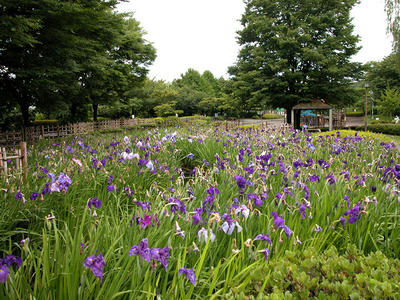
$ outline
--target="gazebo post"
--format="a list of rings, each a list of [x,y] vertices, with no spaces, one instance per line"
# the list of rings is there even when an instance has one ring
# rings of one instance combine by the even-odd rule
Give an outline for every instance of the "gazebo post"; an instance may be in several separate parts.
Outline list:
[[[333,129],[333,119],[332,108],[330,108],[329,111],[329,131],[332,131]]]
[[[295,125],[294,120],[294,109],[291,109],[291,122],[293,126],[294,129],[294,123]]]

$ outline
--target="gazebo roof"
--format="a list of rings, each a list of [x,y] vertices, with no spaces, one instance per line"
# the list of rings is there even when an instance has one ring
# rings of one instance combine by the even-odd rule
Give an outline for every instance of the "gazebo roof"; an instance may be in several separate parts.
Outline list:
[[[310,102],[300,103],[296,105],[291,109],[295,110],[314,109],[330,109],[332,108],[330,105],[326,104],[324,100],[322,99],[312,99]]]

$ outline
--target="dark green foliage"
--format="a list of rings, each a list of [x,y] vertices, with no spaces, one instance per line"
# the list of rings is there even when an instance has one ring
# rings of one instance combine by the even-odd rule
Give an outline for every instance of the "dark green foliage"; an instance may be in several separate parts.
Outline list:
[[[396,259],[389,259],[379,251],[365,256],[353,246],[349,246],[344,254],[339,254],[335,247],[331,247],[321,255],[317,255],[315,249],[309,249],[302,252],[286,251],[284,256],[267,262],[262,266],[256,267],[250,274],[250,283],[243,294],[250,295],[262,294],[256,299],[264,299],[265,295],[273,299],[303,299],[307,298],[330,299],[367,299],[371,298],[388,299],[395,299],[400,297],[400,261]],[[236,294],[236,289],[232,288],[232,296]],[[265,289],[260,293],[262,285],[265,284]]]
[[[372,62],[367,65],[367,76],[366,78],[370,85],[371,90],[372,88],[374,98],[378,100],[384,92],[386,88],[400,88],[400,60],[399,55],[394,53],[390,55],[384,59],[380,62]]]
[[[301,2],[290,0],[251,0],[246,2],[246,10],[242,17],[241,22],[244,27],[239,33],[239,43],[242,47],[239,54],[237,63],[229,71],[233,77],[235,94],[241,99],[241,106],[247,110],[258,110],[270,105],[289,109],[301,101],[317,98],[325,99],[329,103],[351,102],[354,96],[350,87],[351,78],[358,78],[361,68],[360,64],[350,62],[350,57],[357,53],[359,49],[356,45],[358,37],[352,34],[353,27],[351,23],[350,12],[357,0],[345,1],[336,0],[327,2],[320,0],[309,0]]]
[[[349,111],[351,112],[346,112],[346,116],[349,117],[361,117],[365,115],[364,112],[360,111]]]
[[[376,133],[380,133],[394,135],[400,135],[400,124],[369,124],[368,127],[368,131],[371,131]],[[364,130],[364,129],[363,125],[362,127],[358,127],[357,130]]]
[[[96,0],[90,1],[26,0],[22,1],[2,0],[0,8],[2,26],[5,22],[11,29],[0,29],[0,90],[2,95],[1,104],[17,107],[21,111],[24,126],[29,124],[29,107],[33,107],[51,117],[66,121],[82,121],[88,118],[88,105],[93,106],[93,116],[96,120],[98,105],[104,103],[108,104],[124,98],[126,91],[143,81],[147,73],[147,67],[155,58],[154,48],[142,38],[143,34],[138,22],[127,15],[117,13],[113,10],[120,1],[106,1]]]

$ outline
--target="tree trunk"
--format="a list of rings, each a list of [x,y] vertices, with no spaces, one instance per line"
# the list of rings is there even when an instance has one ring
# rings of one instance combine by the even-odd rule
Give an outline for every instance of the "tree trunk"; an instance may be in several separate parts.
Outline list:
[[[94,103],[92,103],[93,113],[93,121],[97,121],[98,117],[98,104]]]
[[[18,103],[19,104],[22,116],[22,126],[25,127],[29,125],[30,124],[29,117],[29,105],[23,100]]]

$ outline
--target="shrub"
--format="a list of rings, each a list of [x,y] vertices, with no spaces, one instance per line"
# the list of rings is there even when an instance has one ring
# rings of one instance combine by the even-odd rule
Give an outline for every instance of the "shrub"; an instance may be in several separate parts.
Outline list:
[[[262,119],[279,119],[283,118],[283,116],[276,114],[267,114],[269,113],[265,114],[262,117]]]
[[[372,125],[368,125],[367,129],[372,132],[379,133],[394,135],[400,135],[400,124],[370,124]],[[356,129],[358,130],[364,130],[364,126],[361,126]]]
[[[340,133],[340,138],[344,138],[348,136],[360,136],[367,139],[373,139],[385,142],[391,142],[392,140],[390,137],[377,133],[361,131],[360,132],[353,130],[332,130],[334,131],[329,131],[323,132],[313,133],[313,136],[317,137],[322,136],[332,136],[339,137],[338,133]]]
[[[346,116],[349,117],[360,117],[364,116],[364,112],[358,111],[349,111],[351,112],[346,112]]]
[[[320,299],[364,299],[368,298],[393,299],[400,297],[400,261],[396,259],[389,259],[379,251],[365,256],[354,246],[349,246],[344,254],[340,255],[335,247],[330,248],[319,256],[316,250],[311,248],[302,252],[286,251],[284,256],[270,261],[264,265],[254,268],[250,274],[249,283],[245,292],[241,292],[248,295],[259,295],[256,299],[261,299],[265,296],[272,299],[302,299],[313,297]],[[235,295],[235,287],[231,291]]]
[[[32,122],[32,124],[37,125],[43,125],[54,124],[58,123],[58,120],[47,120],[41,119],[43,120],[36,120]]]
[[[181,121],[180,121],[179,117],[174,116],[170,116],[166,118],[165,117],[164,122],[165,126],[168,126],[181,125]]]

